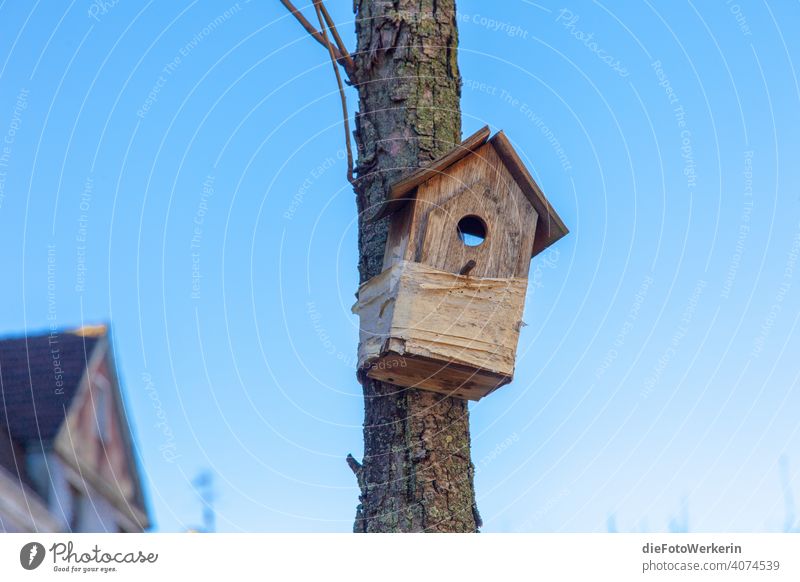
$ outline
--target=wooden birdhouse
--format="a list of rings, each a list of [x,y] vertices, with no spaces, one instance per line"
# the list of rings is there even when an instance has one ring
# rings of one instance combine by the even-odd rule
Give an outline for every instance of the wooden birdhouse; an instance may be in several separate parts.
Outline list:
[[[512,380],[531,258],[569,232],[548,202],[502,131],[489,138],[490,130],[486,126],[444,156],[393,185],[387,199],[374,218],[391,217],[382,273],[363,284],[358,291],[358,302],[354,308],[360,319],[359,369],[369,377],[394,384],[438,392],[475,401]]]

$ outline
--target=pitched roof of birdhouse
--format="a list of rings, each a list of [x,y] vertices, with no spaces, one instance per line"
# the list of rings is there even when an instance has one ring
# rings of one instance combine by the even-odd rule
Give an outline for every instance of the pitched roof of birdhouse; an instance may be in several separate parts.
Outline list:
[[[539,215],[532,251],[532,256],[537,254],[567,234],[569,231],[555,210],[550,204],[504,133],[500,131],[490,138],[490,128],[485,126],[457,146],[425,167],[416,170],[392,186],[387,199],[374,215],[374,220],[385,217],[395,212],[414,196],[416,188],[434,176],[445,173],[448,168],[469,155],[488,142],[492,145],[507,169],[526,197]]]

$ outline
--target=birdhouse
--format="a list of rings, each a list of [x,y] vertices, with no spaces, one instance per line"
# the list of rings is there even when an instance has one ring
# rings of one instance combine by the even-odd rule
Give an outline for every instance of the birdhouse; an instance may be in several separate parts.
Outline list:
[[[489,127],[484,127],[441,158],[394,184],[374,219],[391,216],[382,272],[360,286],[354,311],[360,316],[359,369],[369,377],[402,386],[428,390],[475,401],[512,380],[531,258],[569,232],[548,202],[502,131],[489,138]]]

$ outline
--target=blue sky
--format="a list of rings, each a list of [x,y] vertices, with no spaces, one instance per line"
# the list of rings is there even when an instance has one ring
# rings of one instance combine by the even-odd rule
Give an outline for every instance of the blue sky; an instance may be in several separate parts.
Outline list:
[[[789,489],[800,496],[800,371],[798,353],[800,214],[798,39],[788,24],[798,19],[798,6],[785,2],[491,3],[459,1],[464,136],[487,124],[508,134],[572,233],[533,262],[514,382],[470,408],[477,493],[486,531],[606,531],[662,531],[677,523],[696,530],[782,531],[787,517],[780,467],[784,462]],[[177,532],[200,523],[201,505],[189,482],[203,469],[214,473],[218,528],[225,531],[350,531],[358,492],[344,455],[361,456],[362,401],[353,370],[358,322],[350,311],[357,283],[355,201],[345,175],[340,105],[328,57],[275,2],[75,2],[0,5],[0,243],[4,265],[0,330],[9,334],[46,328],[48,244],[56,250],[56,321],[62,327],[109,321],[157,530]],[[329,6],[349,47],[355,45],[350,2]]]

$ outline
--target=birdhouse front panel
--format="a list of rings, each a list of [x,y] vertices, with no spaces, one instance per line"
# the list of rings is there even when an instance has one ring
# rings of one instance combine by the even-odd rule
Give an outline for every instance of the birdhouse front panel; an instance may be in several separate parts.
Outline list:
[[[402,386],[431,390],[457,397],[476,400],[512,380],[531,257],[568,232],[501,131],[489,141],[489,129],[484,128],[428,167],[415,172],[393,186],[386,203],[376,217],[392,215],[382,273],[361,286],[354,311],[360,315],[359,368],[366,376]]]
[[[419,218],[413,222],[418,232],[410,238],[416,243],[415,253],[417,261],[445,271],[459,273],[470,260],[476,264],[468,272],[475,277],[526,277],[529,269],[530,257],[538,215],[502,163],[491,144],[486,144],[473,154],[419,187],[414,202],[414,212]]]
[[[486,144],[443,171],[433,173],[430,179],[419,185],[414,196],[393,218],[384,259],[384,269],[400,259],[420,262],[445,271],[460,273],[471,260],[475,265],[467,271],[474,277],[527,277],[538,215],[491,144]]]

